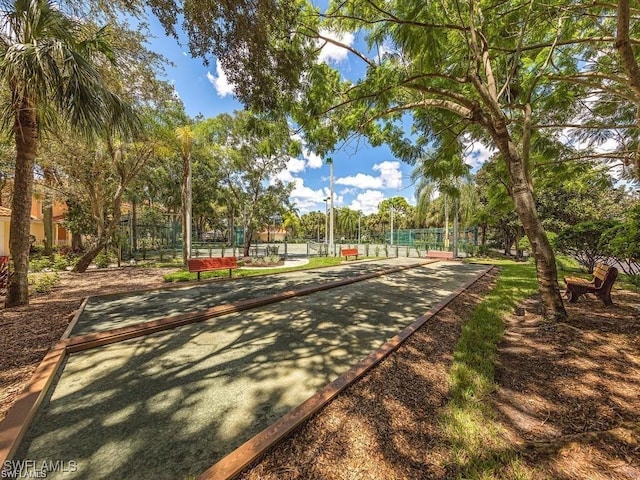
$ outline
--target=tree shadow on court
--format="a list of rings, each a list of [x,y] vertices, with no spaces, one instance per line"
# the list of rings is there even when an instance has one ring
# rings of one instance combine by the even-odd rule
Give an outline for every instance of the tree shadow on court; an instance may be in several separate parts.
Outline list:
[[[446,281],[453,285],[456,269],[450,268],[436,271],[412,271],[383,277],[372,283],[362,283],[296,298],[271,306],[230,315],[71,355],[20,448],[17,458],[33,460],[75,460],[79,467],[78,478],[179,478],[200,473],[341,374],[407,325],[450,291],[444,288]],[[465,280],[475,272],[467,267]]]

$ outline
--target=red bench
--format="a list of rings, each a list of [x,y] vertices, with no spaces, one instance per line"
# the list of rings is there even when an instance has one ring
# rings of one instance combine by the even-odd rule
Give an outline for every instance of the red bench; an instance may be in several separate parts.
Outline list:
[[[592,293],[599,297],[606,306],[613,304],[610,294],[614,283],[618,274],[618,270],[614,267],[602,263],[598,263],[595,268],[593,273],[593,277],[590,281],[585,279],[573,277],[566,277],[564,280],[567,286],[565,293],[570,303],[576,303],[581,295],[588,293]]]
[[[188,268],[190,272],[197,272],[198,282],[200,279],[200,272],[229,269],[229,277],[232,277],[232,270],[238,268],[237,257],[211,257],[209,258],[194,258],[188,259]]]
[[[356,261],[359,254],[357,248],[344,248],[342,249],[341,250],[341,256],[345,256],[345,260],[348,260],[348,256],[355,256]]]
[[[453,259],[453,252],[449,251],[439,251],[429,250],[426,255],[427,258],[451,259]]]

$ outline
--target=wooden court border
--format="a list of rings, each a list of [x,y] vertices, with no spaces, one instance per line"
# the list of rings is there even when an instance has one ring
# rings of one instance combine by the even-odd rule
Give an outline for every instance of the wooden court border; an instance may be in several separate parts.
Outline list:
[[[203,279],[200,281],[176,282],[160,287],[145,288],[124,292],[118,292],[101,295],[87,296],[84,300],[79,308],[75,313],[69,325],[61,337],[61,341],[70,337],[72,332],[90,300],[96,298],[126,297],[145,293],[179,289],[214,284],[224,283],[252,278],[291,273],[303,271],[307,269],[302,268],[297,270],[291,270],[280,272],[260,273],[253,275],[242,277],[215,277]],[[313,270],[326,269],[347,264],[373,262],[378,258],[368,258],[360,260],[348,262],[344,262],[336,265],[327,265],[310,268],[308,270]],[[433,262],[435,259],[424,257],[425,260],[419,265],[425,265]]]
[[[385,269],[377,272],[356,276],[345,279],[258,298],[210,308],[203,311],[169,317],[102,332],[97,332],[71,338],[67,337],[73,327],[70,323],[61,340],[51,348],[37,368],[25,388],[0,424],[0,466],[12,458],[18,448],[60,368],[69,354],[78,352],[198,322],[225,315],[279,302],[288,299],[335,288],[414,268],[437,262],[438,261],[427,260]],[[73,318],[72,323],[77,322],[82,309]],[[83,302],[82,307],[87,304],[88,298]]]
[[[340,393],[349,386],[357,381],[385,358],[396,350],[415,332],[467,289],[496,267],[490,264],[474,278],[466,282],[399,333],[336,379],[324,387],[315,394],[223,458],[199,476],[196,480],[231,480],[268,450],[290,435],[299,426],[324,407]]]

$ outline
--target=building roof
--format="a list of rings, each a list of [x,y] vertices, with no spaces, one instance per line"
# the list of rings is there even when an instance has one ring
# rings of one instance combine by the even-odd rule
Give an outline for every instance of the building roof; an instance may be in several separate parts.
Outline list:
[[[4,207],[0,206],[0,217],[10,217],[11,215],[11,209]],[[30,217],[32,221],[38,221],[42,224],[42,220],[32,215]]]

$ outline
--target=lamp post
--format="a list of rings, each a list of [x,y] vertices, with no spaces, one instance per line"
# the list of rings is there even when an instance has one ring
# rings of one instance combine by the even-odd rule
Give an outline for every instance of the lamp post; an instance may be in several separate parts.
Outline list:
[[[334,245],[334,205],[333,201],[334,195],[334,188],[333,183],[334,180],[333,159],[329,157],[326,159],[326,163],[330,165],[330,204],[329,221],[330,225],[329,230],[329,250],[333,253]]]
[[[391,219],[390,220],[391,240],[391,245],[395,244],[394,243],[394,209],[392,205],[390,208]]]
[[[358,244],[362,243],[361,242],[361,211],[358,211]]]
[[[324,200],[325,204],[325,228],[324,243],[328,245],[328,203],[327,203],[330,199],[330,197],[326,197]]]

